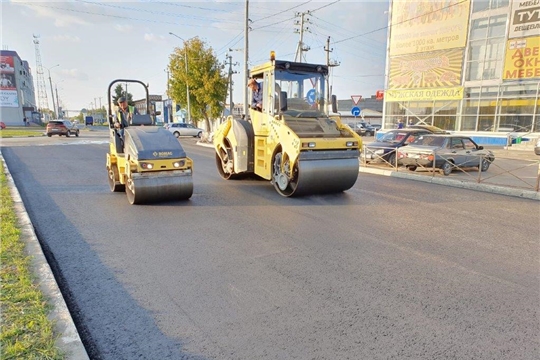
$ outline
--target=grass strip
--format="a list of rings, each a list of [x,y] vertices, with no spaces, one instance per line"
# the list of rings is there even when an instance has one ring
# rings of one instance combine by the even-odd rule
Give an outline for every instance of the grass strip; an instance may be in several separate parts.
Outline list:
[[[64,359],[63,353],[55,346],[56,336],[53,331],[53,323],[48,319],[47,315],[51,309],[35,280],[35,276],[31,273],[31,258],[25,254],[24,244],[20,236],[21,232],[17,220],[11,195],[8,187],[3,165],[0,161],[0,236],[1,240],[0,259],[0,310],[1,318],[0,341],[0,359],[4,360],[13,359]]]
[[[26,136],[28,137],[43,136],[44,130],[43,128],[29,129],[13,129],[5,128],[7,129],[0,130],[0,138],[4,138],[19,136],[25,137]]]

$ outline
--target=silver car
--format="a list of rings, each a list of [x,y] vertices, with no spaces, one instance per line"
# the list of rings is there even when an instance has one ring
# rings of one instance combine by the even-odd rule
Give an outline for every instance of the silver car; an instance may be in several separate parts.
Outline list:
[[[469,137],[457,135],[443,135],[431,134],[429,135],[423,135],[419,137],[407,146],[398,148],[398,163],[406,166],[409,170],[414,171],[419,167],[440,169],[442,173],[446,176],[450,175],[455,168],[476,167],[483,171],[487,171],[490,165],[495,159],[494,153],[478,145]]]
[[[181,136],[186,136],[201,137],[204,130],[196,127],[192,124],[184,123],[171,123],[166,126],[166,127],[169,131],[173,133],[177,138]]]

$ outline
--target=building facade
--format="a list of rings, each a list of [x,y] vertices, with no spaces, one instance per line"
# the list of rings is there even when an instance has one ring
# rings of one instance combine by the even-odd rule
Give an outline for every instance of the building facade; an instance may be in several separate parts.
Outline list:
[[[437,126],[447,130],[471,132],[540,132],[540,1],[494,0],[455,0],[443,1],[393,0],[390,4],[390,9],[386,80],[384,99],[384,128],[393,128],[400,118],[406,123],[422,123]]]
[[[32,119],[36,109],[36,103],[32,72],[28,62],[20,58],[16,51],[2,50],[0,53],[0,120],[7,125],[23,125],[23,118]]]

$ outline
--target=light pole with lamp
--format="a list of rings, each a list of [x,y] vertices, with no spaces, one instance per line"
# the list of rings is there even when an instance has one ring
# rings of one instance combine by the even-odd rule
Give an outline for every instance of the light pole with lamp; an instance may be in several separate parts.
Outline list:
[[[50,85],[51,89],[51,93],[53,105],[53,110],[54,112],[57,116],[58,118],[58,113],[57,113],[55,101],[54,97],[54,93],[52,83],[50,71],[51,69],[59,66],[59,64],[58,64],[46,69],[48,70],[48,72]]]
[[[181,37],[171,32],[169,32],[169,34],[178,38],[184,42],[184,51],[185,51],[184,55],[186,75],[186,83],[187,103],[187,112],[188,122],[191,123],[190,99],[189,85],[188,76],[188,63],[187,50],[187,46],[185,46],[186,40],[185,40]]]
[[[58,86],[57,88],[58,83],[60,83],[64,81],[63,79],[59,82],[55,83],[56,101],[57,111],[60,112],[60,106],[58,92]],[[63,118],[63,114],[57,114],[57,116],[60,120],[61,119]]]

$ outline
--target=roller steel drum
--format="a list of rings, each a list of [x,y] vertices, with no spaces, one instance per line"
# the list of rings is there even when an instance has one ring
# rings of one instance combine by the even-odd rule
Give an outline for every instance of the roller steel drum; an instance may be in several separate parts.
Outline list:
[[[132,178],[128,179],[125,189],[129,203],[132,204],[139,204],[162,201],[188,200],[193,194],[193,183],[191,174],[191,170],[185,171],[179,169],[174,171],[168,171],[148,173],[136,173],[132,174]]]
[[[359,171],[359,151],[349,151],[337,152],[330,151],[324,152],[301,153],[298,163],[296,182],[291,182],[286,184],[278,178],[274,177],[273,181],[275,189],[282,195],[287,197],[342,192],[351,188],[355,183],[357,179]]]

